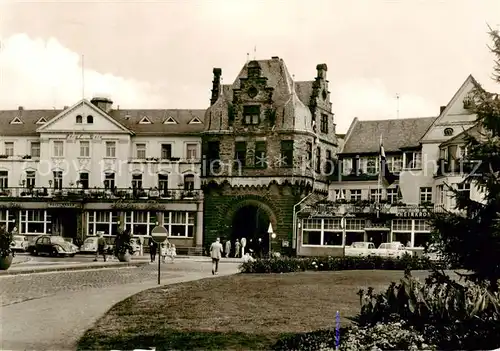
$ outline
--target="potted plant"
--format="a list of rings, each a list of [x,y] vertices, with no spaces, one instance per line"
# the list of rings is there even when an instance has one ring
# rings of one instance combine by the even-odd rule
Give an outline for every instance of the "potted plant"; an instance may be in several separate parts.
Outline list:
[[[11,266],[13,259],[13,252],[11,248],[11,244],[13,239],[13,235],[5,229],[5,224],[0,227],[0,270],[7,270]]]
[[[119,231],[116,236],[114,244],[114,254],[120,262],[130,262],[131,256],[134,252],[132,245],[132,236],[129,230]]]

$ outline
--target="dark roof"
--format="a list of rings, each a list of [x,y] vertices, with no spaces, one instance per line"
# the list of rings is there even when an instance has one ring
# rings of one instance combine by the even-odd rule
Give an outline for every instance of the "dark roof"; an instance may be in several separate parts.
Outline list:
[[[371,120],[361,121],[355,119],[348,132],[342,152],[346,154],[354,154],[379,152],[380,146],[380,138],[381,134],[385,152],[397,152],[404,148],[416,147],[420,145],[419,140],[437,117],[422,117],[420,118],[397,119],[381,120]]]
[[[139,135],[176,134],[183,134],[198,133],[202,131],[204,127],[203,123],[204,119],[205,110],[156,109],[154,110],[123,110],[112,110],[107,114],[115,120],[135,133]],[[35,123],[42,117],[48,122],[64,110],[4,110],[0,112],[0,135],[9,136],[25,136],[37,135],[39,134],[35,131],[43,125]],[[164,124],[164,121],[171,116],[178,124]],[[153,123],[151,124],[138,124],[145,116]],[[16,116],[24,123],[20,124],[9,124]],[[196,117],[201,123],[188,123]]]

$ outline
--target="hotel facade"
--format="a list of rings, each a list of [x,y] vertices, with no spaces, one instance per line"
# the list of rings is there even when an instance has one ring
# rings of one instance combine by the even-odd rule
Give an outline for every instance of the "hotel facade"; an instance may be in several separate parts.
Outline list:
[[[0,111],[0,222],[24,235],[56,234],[81,242],[86,237],[100,233],[111,237],[120,229],[129,228],[134,236],[148,236],[156,225],[163,225],[168,229],[171,241],[181,247],[201,251],[203,230],[203,197],[200,187],[201,146],[199,134],[203,129],[204,110],[114,110],[112,100],[97,97],[90,101],[82,100],[62,110],[29,110],[19,106],[18,110]]]

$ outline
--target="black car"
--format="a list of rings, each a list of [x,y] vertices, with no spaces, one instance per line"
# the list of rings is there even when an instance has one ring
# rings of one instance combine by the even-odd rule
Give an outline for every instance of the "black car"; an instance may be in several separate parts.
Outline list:
[[[30,246],[28,250],[31,254],[36,256],[43,254],[57,257],[62,256],[62,257],[67,256],[73,257],[76,253],[78,248],[74,245],[64,240],[64,238],[60,236],[42,235],[35,240],[34,245]]]

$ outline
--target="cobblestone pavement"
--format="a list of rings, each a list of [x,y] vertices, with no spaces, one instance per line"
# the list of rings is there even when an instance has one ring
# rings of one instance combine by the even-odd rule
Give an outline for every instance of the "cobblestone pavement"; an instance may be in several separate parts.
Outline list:
[[[41,273],[0,277],[0,296],[1,300],[0,313],[0,350],[73,350],[79,338],[100,317],[116,303],[143,290],[157,286],[157,265],[152,264],[135,268],[110,269],[64,272]],[[204,262],[184,261],[162,265],[162,284],[172,284],[204,278],[212,278],[210,263]],[[220,275],[237,273],[238,264],[220,265]]]

